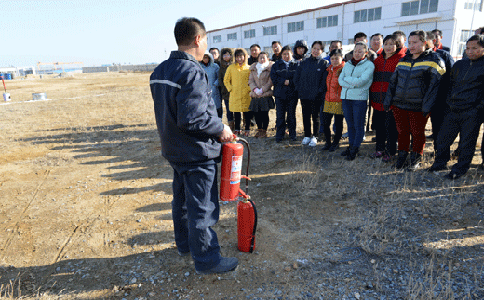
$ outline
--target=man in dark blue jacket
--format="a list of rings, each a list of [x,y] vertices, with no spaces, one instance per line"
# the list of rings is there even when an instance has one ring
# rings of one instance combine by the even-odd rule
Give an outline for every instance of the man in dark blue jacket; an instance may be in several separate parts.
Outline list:
[[[207,37],[204,24],[196,18],[182,18],[176,23],[174,32],[179,51],[172,51],[169,58],[155,69],[150,78],[150,86],[153,99],[156,121],[161,141],[162,154],[169,162],[174,170],[172,212],[176,245],[181,256],[191,255],[195,262],[195,268],[198,274],[220,273],[234,270],[238,264],[238,259],[221,257],[216,232],[210,227],[217,223],[220,213],[218,198],[217,173],[217,163],[220,159],[221,142],[232,140],[232,132],[218,117],[214,102],[211,98],[207,75],[198,62],[202,60],[207,47]]]
[[[428,171],[437,171],[446,169],[446,165],[450,158],[450,146],[454,141],[458,134],[460,134],[459,148],[460,152],[457,163],[453,165],[451,172],[444,177],[450,179],[457,179],[467,172],[474,155],[476,145],[484,110],[484,35],[473,35],[467,42],[466,52],[469,59],[460,60],[455,63],[450,74],[450,87],[447,99],[447,103],[449,107],[438,136],[438,141],[435,162]]]

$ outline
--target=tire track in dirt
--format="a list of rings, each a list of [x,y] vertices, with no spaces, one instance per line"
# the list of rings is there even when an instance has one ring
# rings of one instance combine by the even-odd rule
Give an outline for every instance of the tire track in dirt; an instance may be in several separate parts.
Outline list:
[[[47,178],[51,171],[51,169],[44,171],[44,178],[38,185],[35,190],[31,199],[20,214],[16,217],[13,219],[14,226],[12,226],[12,230],[10,231],[6,240],[0,251],[3,251],[9,247],[13,239],[15,233],[18,233],[19,229],[19,224],[23,219],[27,211],[31,206],[34,201],[40,189],[44,184],[46,182]],[[8,225],[7,228],[8,230]]]

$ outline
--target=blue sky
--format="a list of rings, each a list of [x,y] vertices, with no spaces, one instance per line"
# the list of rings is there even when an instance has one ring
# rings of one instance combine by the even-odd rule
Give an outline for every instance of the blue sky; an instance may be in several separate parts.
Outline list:
[[[281,0],[277,1],[246,1],[236,0],[214,1],[209,0],[187,1],[155,1],[133,0],[108,1],[104,0],[92,1],[60,1],[0,1],[0,10],[2,14],[0,21],[1,38],[0,67],[33,65],[39,62],[68,62],[81,61],[87,66],[116,63],[127,63],[138,64],[154,62],[158,63],[167,58],[171,50],[177,49],[172,31],[176,20],[184,16],[196,17],[206,24],[207,31],[306,9],[314,8],[341,1],[332,0],[310,1]]]

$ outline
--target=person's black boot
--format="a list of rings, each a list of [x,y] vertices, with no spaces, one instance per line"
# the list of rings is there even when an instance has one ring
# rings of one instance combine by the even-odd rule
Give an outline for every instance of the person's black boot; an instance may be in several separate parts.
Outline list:
[[[336,143],[334,141],[329,149],[329,152],[333,152],[339,148],[339,143]]]
[[[329,150],[331,147],[332,146],[331,142],[326,142],[324,147],[322,148],[323,152],[325,150]]]
[[[349,153],[345,158],[346,160],[351,161],[355,159],[359,151],[359,148],[355,147],[350,147],[349,152]]]
[[[408,152],[403,150],[401,150],[400,152],[399,150],[397,161],[392,166],[392,168],[398,169],[402,169],[408,164],[407,160],[408,156]]]
[[[421,154],[415,152],[411,152],[410,157],[410,161],[409,165],[407,169],[409,171],[414,171],[418,169],[419,169],[422,158]]]
[[[349,154],[350,150],[350,147],[346,148],[341,154],[341,156],[345,157]]]

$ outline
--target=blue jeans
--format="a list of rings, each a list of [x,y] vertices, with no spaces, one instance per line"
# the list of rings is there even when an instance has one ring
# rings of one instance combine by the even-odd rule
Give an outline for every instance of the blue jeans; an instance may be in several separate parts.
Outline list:
[[[355,148],[360,148],[365,132],[365,122],[367,107],[367,101],[363,100],[352,100],[342,99],[342,106],[345,120],[348,128],[349,146]]]
[[[218,199],[217,168],[217,164],[212,160],[204,163],[192,164],[182,164],[170,163],[174,170],[173,187],[172,216],[174,225],[175,241],[179,252],[190,252],[195,263],[196,270],[201,271],[205,271],[219,264],[221,258],[219,245],[216,233],[211,227],[217,223],[219,219],[220,209]]]

